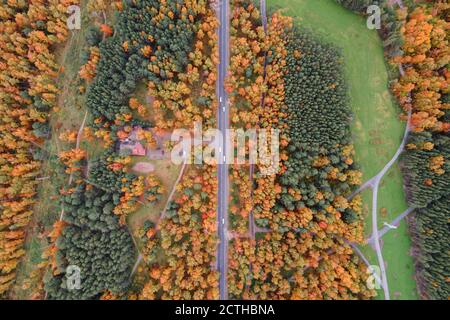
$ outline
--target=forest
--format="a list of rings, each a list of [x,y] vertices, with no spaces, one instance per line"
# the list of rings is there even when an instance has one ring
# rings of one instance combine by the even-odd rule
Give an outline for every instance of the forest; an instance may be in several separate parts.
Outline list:
[[[227,83],[231,98],[240,109],[233,111],[232,120],[237,124],[250,120],[263,128],[281,128],[281,172],[275,176],[265,176],[261,174],[261,165],[255,166],[253,199],[249,198],[242,191],[238,199],[242,204],[252,200],[254,204],[249,213],[244,208],[234,213],[242,223],[236,225],[230,253],[229,289],[235,299],[368,299],[374,294],[366,285],[365,266],[347,242],[363,242],[361,204],[359,196],[350,201],[345,198],[361,183],[361,175],[354,163],[349,127],[351,116],[342,69],[342,61],[339,51],[306,31],[296,27],[289,18],[276,13],[270,16],[265,38],[259,10],[251,2],[235,0],[233,4],[232,31],[232,43],[239,43],[232,51],[231,62],[233,71]],[[235,168],[236,175],[248,176],[242,168]],[[245,183],[239,182],[237,187],[244,191]],[[246,231],[246,226],[253,230]]]
[[[201,50],[194,57],[192,44],[197,37],[199,44],[197,48],[201,49],[201,42],[209,45],[210,32],[214,26],[213,14],[202,1],[182,4],[178,1],[139,1],[120,6],[117,24],[113,27],[104,25],[89,31],[87,40],[92,46],[87,54],[88,59],[80,71],[81,77],[87,82],[86,105],[93,119],[91,124],[95,135],[105,141],[106,147],[101,157],[90,161],[89,174],[76,186],[67,191],[62,205],[65,211],[64,226],[55,242],[54,263],[51,274],[46,281],[47,297],[57,299],[83,299],[120,297],[128,294],[131,283],[131,270],[136,259],[136,251],[126,225],[126,216],[137,210],[143,195],[152,201],[158,201],[158,183],[153,178],[145,179],[127,170],[128,156],[117,154],[115,145],[135,124],[151,128],[154,124],[135,115],[133,110],[139,109],[139,101],[132,97],[138,84],[144,82],[155,99],[155,105],[165,104],[156,113],[161,116],[159,128],[173,128],[176,124],[161,125],[166,112],[171,112],[171,119],[174,114],[186,111],[201,114],[200,110],[192,110],[207,104],[192,102],[191,110],[183,106],[190,104],[187,100],[183,101],[181,86],[185,86],[189,95],[189,83],[196,85],[204,80],[192,65],[203,65],[203,75],[207,78],[208,70],[202,58]],[[180,238],[171,225],[172,215],[169,210],[166,220],[161,222],[161,245],[166,251],[168,264],[161,266],[168,278],[173,267],[173,258],[180,255],[181,246],[186,250],[185,244],[178,243]],[[81,282],[85,284],[81,290],[67,290],[65,283],[65,268],[74,264],[81,268]],[[183,286],[175,279],[169,279],[166,284],[158,277],[160,289],[171,294],[173,298],[190,298],[189,286],[183,294],[173,293],[174,284]],[[204,252],[206,260],[214,245],[214,238],[207,238],[208,243],[201,241],[190,250]],[[180,226],[180,232],[198,233],[198,228],[208,227],[203,224],[196,226],[190,225]],[[205,90],[198,96],[208,101],[214,93],[204,85]],[[189,277],[204,289],[204,284],[209,282],[214,287],[215,276],[206,282]],[[150,276],[160,267],[150,259]],[[199,201],[205,202],[204,206],[213,204],[205,194]],[[187,202],[184,206],[187,214],[196,203]],[[176,269],[180,270],[182,262],[190,269],[189,260],[180,260]],[[150,282],[144,289],[144,294],[150,299]],[[165,90],[178,90],[177,96],[165,94]],[[180,198],[176,217],[180,216],[183,209]],[[199,291],[193,296],[199,299],[204,297]],[[174,115],[178,119],[190,120],[182,115]],[[175,224],[189,222],[176,219]],[[191,239],[202,239],[197,235],[191,235]],[[168,249],[174,237],[173,249]],[[187,186],[183,193],[189,194]],[[80,170],[76,170],[77,175],[82,175]],[[198,73],[191,76],[191,70]],[[73,167],[73,161],[66,164]],[[189,174],[185,179],[189,182]]]
[[[277,290],[272,283],[256,283],[254,288],[270,286],[273,291],[267,298],[282,296],[288,292],[289,275],[295,278],[291,287],[291,298],[302,299],[345,299],[368,298],[372,295],[365,282],[365,267],[345,241],[362,242],[362,222],[360,200],[357,196],[349,202],[346,197],[361,183],[361,175],[354,163],[349,128],[351,118],[339,55],[335,49],[315,38],[309,32],[295,28],[286,32],[286,73],[284,77],[285,97],[283,110],[287,115],[286,120],[287,128],[285,133],[289,142],[284,150],[287,156],[282,162],[282,171],[275,183],[278,193],[273,207],[268,211],[255,207],[256,225],[270,228],[274,234],[267,235],[257,244],[256,256],[274,256],[282,268],[282,279]],[[273,279],[281,276],[268,267],[271,263],[260,260],[256,270],[261,269],[260,280]],[[278,251],[277,247],[286,248]]]
[[[23,248],[27,230],[33,211],[40,170],[39,152],[42,142],[48,134],[48,116],[55,104],[58,91],[55,80],[59,70],[53,51],[54,45],[65,41],[68,36],[66,21],[66,8],[71,4],[76,4],[77,0],[25,1],[10,1],[2,0],[0,4],[0,152],[0,197],[1,201],[0,212],[0,297],[4,296],[13,284],[16,276],[16,269],[25,252]]]
[[[403,171],[409,204],[418,210],[411,221],[411,229],[415,246],[416,272],[422,297],[429,299],[447,299],[449,295],[448,275],[450,271],[449,249],[449,223],[450,141],[449,103],[450,85],[450,39],[448,31],[449,26],[448,17],[450,6],[446,1],[437,1],[433,4],[423,4],[402,13],[403,23],[402,33],[404,40],[402,49],[405,53],[394,60],[405,65],[405,73],[392,87],[405,111],[412,108],[411,131],[406,151],[403,157]]]
[[[58,161],[57,172],[65,183],[57,186],[51,232],[38,234],[48,242],[37,266],[41,278],[34,299],[219,299],[217,195],[217,165],[183,165],[172,190],[165,190],[156,174],[142,174],[131,168],[138,160],[119,148],[138,127],[137,136],[148,145],[156,145],[154,132],[165,135],[179,128],[192,128],[195,122],[202,122],[204,130],[216,128],[218,44],[217,28],[219,24],[212,0],[161,0],[83,1],[93,23],[83,31],[82,66],[76,69],[76,88],[86,113],[80,129],[60,132],[57,153],[52,156],[46,147],[56,131],[51,120],[66,92],[59,83],[59,76],[67,71],[56,62],[71,34],[66,25],[68,5],[80,5],[79,0],[0,0],[0,299],[9,298],[27,249],[25,245],[40,200],[38,195],[44,166],[48,161]],[[230,165],[228,288],[230,299],[372,299],[377,293],[368,286],[369,269],[353,246],[365,244],[362,196],[349,196],[364,182],[355,155],[350,126],[353,120],[344,68],[345,62],[341,51],[281,12],[269,12],[267,26],[257,5],[249,0],[231,0],[230,17],[230,66],[225,85],[230,101],[230,126],[234,128],[280,129],[280,169],[276,174],[266,175],[267,164]],[[420,294],[424,299],[447,299],[449,295],[449,130],[450,88],[449,5],[444,1],[405,1],[407,7],[396,10],[382,4],[382,27],[378,34],[383,39],[391,80],[391,92],[396,96],[404,121],[411,113],[409,138],[401,162],[408,203],[415,211],[409,222]],[[157,202],[163,209],[151,219],[144,219],[136,232],[132,232],[128,219],[140,209]],[[370,1],[355,0],[335,0],[347,8],[365,16]],[[69,268],[79,267],[82,287],[74,291],[68,286]],[[167,205],[160,200],[167,194]]]

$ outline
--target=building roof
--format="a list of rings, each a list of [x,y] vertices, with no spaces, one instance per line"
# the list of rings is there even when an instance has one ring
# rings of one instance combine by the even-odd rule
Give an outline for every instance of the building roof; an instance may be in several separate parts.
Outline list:
[[[133,147],[132,151],[132,155],[137,156],[145,156],[146,154],[146,150],[142,145],[140,142],[136,142],[134,146]]]

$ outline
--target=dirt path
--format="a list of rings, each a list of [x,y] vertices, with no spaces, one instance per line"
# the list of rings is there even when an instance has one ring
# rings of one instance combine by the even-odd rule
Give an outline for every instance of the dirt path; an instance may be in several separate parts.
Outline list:
[[[166,213],[166,211],[171,201],[176,190],[176,187],[181,179],[184,173],[187,161],[185,161],[175,182],[172,189],[170,194],[166,202],[166,204],[156,224],[155,229],[158,230],[159,228],[160,220],[161,222],[164,218]],[[130,229],[128,227],[128,230],[130,234],[137,252],[138,252],[138,256],[130,275],[130,278],[134,275],[141,261],[143,260],[143,256],[139,249],[138,245]],[[146,206],[146,204],[140,201],[137,201],[140,203],[144,206]]]
[[[80,145],[81,141],[81,137],[83,132],[87,117],[88,113],[86,110],[84,118],[80,127],[78,131],[76,143],[76,149],[78,149]],[[62,221],[65,213],[64,207],[63,205],[60,213],[60,217],[59,220]],[[72,171],[69,177],[68,184],[69,187],[72,183],[73,179],[73,173]]]
[[[139,247],[134,237],[128,227],[127,228],[129,233],[138,254],[137,260],[136,261],[132,269],[130,276],[130,278],[133,276],[137,269],[140,262],[142,261],[143,257],[142,253],[140,252]]]
[[[377,213],[378,191],[380,182],[387,172],[398,159],[401,154],[404,150],[411,128],[411,118],[412,112],[411,108],[408,112],[408,117],[404,136],[400,146],[393,157],[377,175],[368,181],[351,196],[352,197],[363,190],[370,186],[372,189],[372,234],[369,239],[370,243],[376,252],[381,274],[382,285],[386,300],[390,300],[390,295],[389,291],[384,259],[383,260],[382,251],[380,245],[380,239],[385,233],[389,231],[387,226],[379,231],[378,228],[378,218]],[[398,222],[414,210],[409,208],[392,222],[394,223]],[[404,8],[402,0],[389,0],[389,4],[392,8],[396,3],[400,8]],[[405,76],[404,66],[400,63],[398,66],[399,72],[401,76]],[[411,95],[408,96],[409,100],[411,100]]]
[[[369,187],[372,189],[372,228],[371,243],[376,252],[378,262],[380,269],[382,286],[385,297],[386,300],[390,300],[390,296],[385,264],[380,243],[380,239],[382,235],[388,231],[381,230],[381,236],[378,229],[378,193],[381,180],[398,159],[404,150],[411,130],[411,121],[412,111],[411,108],[408,112],[408,116],[404,135],[400,145],[394,155],[378,174],[369,180],[349,197],[350,200],[352,198],[357,194]],[[402,77],[405,74],[403,64],[398,64],[399,72]],[[412,99],[410,95],[408,99]]]
[[[76,149],[79,149],[81,141],[82,134],[83,132],[87,117],[88,113],[86,110],[84,118],[81,125],[78,131],[76,143]],[[73,178],[73,173],[71,173],[69,177],[68,185],[70,186],[72,184]]]
[[[256,232],[260,230],[255,224],[253,209],[254,205],[254,187],[253,183],[254,175],[254,165],[252,162],[250,165],[249,180],[250,178],[250,191],[251,193],[250,198],[252,202],[252,206],[249,215],[249,233],[250,239],[254,241],[256,236]],[[266,0],[260,0],[260,10],[262,23],[265,35],[267,33],[267,21],[266,4]],[[263,80],[265,83],[267,72],[267,51],[264,52]],[[261,107],[264,108],[265,104],[265,93],[262,93],[260,103]],[[249,267],[250,277],[253,278],[252,273],[252,265],[250,261]]]
[[[382,286],[386,300],[390,300],[390,296],[385,265],[380,244],[380,235],[378,231],[378,193],[381,180],[398,159],[404,150],[411,128],[411,120],[412,112],[411,108],[408,112],[408,117],[404,135],[401,143],[396,152],[392,158],[377,175],[364,184],[372,188],[372,233],[371,237],[373,246],[375,249],[381,273]],[[399,66],[399,71],[402,76],[404,75],[404,70],[401,64]]]
[[[141,253],[139,253],[137,260],[133,268],[131,273],[130,278],[133,276],[137,269],[140,263],[143,259],[143,257]]]
[[[411,207],[407,209],[402,213],[395,218],[389,225],[394,226],[398,226],[401,221],[402,220],[415,210],[415,208]],[[384,235],[385,234],[391,230],[392,228],[388,226],[385,226],[377,232],[379,232],[379,239],[381,239]],[[366,241],[368,244],[373,245],[373,235],[371,235]]]
[[[157,231],[159,228],[160,222],[165,218],[166,212],[176,190],[176,188],[180,181],[184,173],[186,167],[187,161],[188,160],[185,160],[178,176],[176,181],[175,182],[167,200],[164,208],[159,218],[155,228]]]

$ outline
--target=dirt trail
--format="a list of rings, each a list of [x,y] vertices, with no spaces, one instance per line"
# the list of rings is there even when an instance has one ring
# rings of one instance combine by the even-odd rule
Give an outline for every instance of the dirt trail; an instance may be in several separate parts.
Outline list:
[[[184,173],[187,162],[186,160],[185,160],[181,169],[178,177],[174,184],[170,194],[166,202],[166,204],[159,218],[155,228],[158,230],[159,229],[159,225],[160,223],[165,217],[167,209],[171,201],[176,190],[176,188],[180,181]]]
[[[78,131],[76,143],[76,149],[78,149],[80,145],[81,141],[81,137],[83,132],[87,117],[88,113],[86,110],[84,118],[80,127]],[[62,206],[62,207],[59,220],[62,221],[64,217],[65,212],[64,210],[64,206]],[[73,179],[73,172],[71,172],[70,177],[69,175],[68,185],[69,187],[72,183]]]

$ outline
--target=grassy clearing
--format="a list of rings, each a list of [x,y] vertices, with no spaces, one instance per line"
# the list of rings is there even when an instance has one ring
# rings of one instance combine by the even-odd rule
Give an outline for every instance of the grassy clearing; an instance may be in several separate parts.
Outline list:
[[[145,244],[142,240],[140,233],[145,221],[149,220],[155,223],[157,222],[165,206],[169,196],[173,188],[183,166],[174,165],[170,159],[158,160],[149,160],[146,156],[134,157],[130,166],[131,169],[137,162],[147,162],[152,164],[155,169],[152,173],[160,179],[164,188],[164,192],[160,200],[156,203],[152,204],[146,203],[140,207],[141,208],[127,217],[127,224],[131,234],[135,241],[136,245],[141,253]],[[139,294],[148,279],[147,265],[144,258],[138,266],[129,291],[129,294]],[[160,264],[166,263],[166,259],[164,251],[161,247],[157,248],[158,253],[154,262]]]
[[[182,166],[174,165],[170,159],[158,160],[150,160],[145,157],[134,157],[130,167],[139,162],[146,162],[150,163],[154,166],[155,170],[152,174],[158,177],[161,181],[164,188],[164,192],[161,198],[157,203],[151,204],[147,203],[141,206],[140,209],[130,215],[127,219],[127,223],[133,236],[139,245],[142,245],[138,242],[140,238],[138,233],[146,220],[150,220],[156,223],[165,206],[165,205],[180,172]]]
[[[240,209],[244,206],[243,202],[247,201],[251,201],[250,193],[253,192],[249,189],[244,191],[247,194],[241,194],[241,189],[234,179],[233,177],[230,182],[229,192],[230,196],[228,209],[229,217],[229,230],[232,231],[243,234],[245,229],[245,232],[249,231],[249,218],[247,217],[244,218],[240,212]],[[233,173],[232,169],[243,173],[243,180],[250,180],[250,170],[249,166],[245,165],[237,168],[230,168],[229,173],[231,177]],[[239,209],[236,213],[233,213],[232,207]]]
[[[138,119],[149,122],[150,123],[154,123],[154,113],[152,107],[153,107],[150,101],[150,98],[148,90],[147,83],[143,81],[141,81],[137,86],[133,96],[135,98],[147,108],[147,113],[143,116],[139,115],[137,111],[133,109],[132,115],[133,113],[133,118]]]
[[[332,0],[268,0],[268,5],[273,8],[280,8],[284,14],[293,16],[301,27],[310,29],[327,41],[341,48],[344,58],[345,70],[354,118],[352,130],[356,153],[356,161],[361,165],[364,182],[378,173],[394,154],[403,136],[405,124],[399,120],[399,110],[389,92],[387,67],[385,63],[382,43],[375,31],[367,29],[365,19],[343,8]],[[413,260],[409,253],[410,241],[404,221],[398,230],[389,232],[383,239],[384,243],[383,253],[387,264],[388,277],[392,299],[417,299],[413,274]],[[397,163],[384,178],[380,187],[378,207],[386,209],[387,214],[384,218],[379,210],[380,226],[386,221],[390,221],[407,208],[403,190],[403,183]],[[371,193],[366,191],[363,195],[367,225],[366,229],[368,236],[371,228],[370,214],[371,206]],[[363,248],[372,263],[377,263],[375,255],[369,253],[372,248]]]
[[[387,266],[386,267],[390,288],[391,299],[419,299],[414,276],[414,269],[413,260],[410,253],[411,247],[411,242],[406,221],[402,220],[399,226],[396,230],[390,230],[382,239],[383,254],[385,258]],[[380,187],[379,194],[379,227],[381,228],[384,222],[390,223],[400,214],[405,211],[407,207],[404,201],[399,201],[399,199],[405,199],[404,191],[402,187],[394,188],[395,184],[403,187],[403,182],[401,174],[397,168],[393,167],[389,171],[384,178]],[[386,209],[382,213],[382,208]]]

